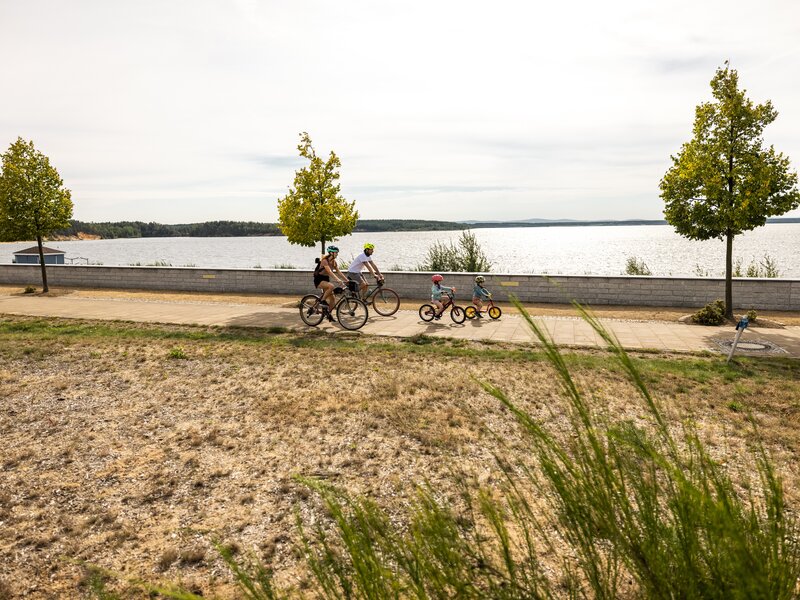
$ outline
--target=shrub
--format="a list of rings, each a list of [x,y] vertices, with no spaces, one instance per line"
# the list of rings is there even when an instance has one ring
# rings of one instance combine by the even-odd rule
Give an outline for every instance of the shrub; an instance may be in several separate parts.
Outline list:
[[[733,271],[733,277],[740,277],[765,278],[777,278],[781,276],[775,260],[769,254],[765,254],[763,260],[759,262],[752,261],[743,272],[742,267],[742,258],[737,258],[734,264]]]
[[[24,289],[24,293],[27,294],[31,294],[36,292],[36,288],[33,286],[26,286]]]
[[[438,241],[429,248],[426,261],[418,266],[418,270],[427,271],[450,272],[490,272],[492,264],[485,255],[474,233],[467,230],[461,233],[457,246],[451,242],[448,244]]]
[[[692,321],[698,324],[714,326],[720,325],[725,322],[725,306],[723,301],[719,299],[708,304],[693,315],[692,316]]]
[[[643,259],[638,259],[632,256],[627,258],[625,272],[626,275],[643,276],[651,276],[652,272],[646,264]]]
[[[746,314],[746,316],[749,322],[755,322],[757,319],[757,315],[758,317],[757,311],[753,309],[750,309]]]

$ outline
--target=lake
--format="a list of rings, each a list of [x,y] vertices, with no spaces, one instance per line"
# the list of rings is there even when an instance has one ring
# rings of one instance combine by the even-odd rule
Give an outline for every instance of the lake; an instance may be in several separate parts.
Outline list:
[[[509,273],[619,275],[624,273],[627,258],[632,256],[645,262],[655,276],[673,276],[705,274],[716,277],[724,272],[725,243],[718,240],[699,242],[682,238],[668,225],[636,226],[588,226],[478,229],[474,232],[484,251],[493,264],[493,271]],[[172,265],[217,268],[272,268],[280,266],[311,270],[318,250],[291,245],[282,237],[241,237],[237,238],[150,238],[53,242],[46,245],[65,251],[67,262],[75,264],[144,265],[160,262]],[[350,261],[367,241],[376,245],[375,260],[382,270],[412,270],[424,260],[428,249],[435,241],[456,242],[461,232],[405,232],[357,233],[338,240],[341,260]],[[769,224],[734,239],[734,257],[741,258],[744,270],[751,262],[763,260],[766,253],[777,265],[781,277],[800,278],[800,223]],[[0,244],[0,263],[12,263],[12,252],[31,246],[31,242]]]

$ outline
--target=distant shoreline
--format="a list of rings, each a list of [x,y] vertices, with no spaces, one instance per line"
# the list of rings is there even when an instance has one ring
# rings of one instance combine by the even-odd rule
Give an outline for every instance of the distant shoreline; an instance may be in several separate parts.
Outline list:
[[[269,223],[230,221],[217,221],[188,224],[167,224],[124,221],[120,222],[92,222],[72,221],[71,227],[54,233],[49,241],[66,241],[166,237],[236,237],[283,236],[277,224]],[[380,220],[360,220],[352,233],[435,231],[454,231],[472,229],[505,228],[567,227],[667,225],[665,220],[634,219],[630,220],[542,220],[482,222],[458,222],[393,219]],[[800,217],[769,218],[766,223],[800,223]]]

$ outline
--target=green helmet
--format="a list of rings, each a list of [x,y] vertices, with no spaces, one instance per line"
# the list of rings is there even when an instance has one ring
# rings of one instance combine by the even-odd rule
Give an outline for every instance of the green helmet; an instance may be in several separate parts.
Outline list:
[[[330,253],[338,253],[339,251],[338,247],[331,245],[327,247],[327,252]]]
[[[375,250],[374,249],[374,245],[371,243],[365,243],[364,246],[364,250],[369,249]]]

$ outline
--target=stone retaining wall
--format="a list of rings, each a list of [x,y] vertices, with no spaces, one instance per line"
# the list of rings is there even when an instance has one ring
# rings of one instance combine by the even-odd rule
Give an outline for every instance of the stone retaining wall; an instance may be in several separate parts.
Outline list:
[[[724,298],[724,279],[685,277],[603,276],[559,276],[488,274],[485,286],[494,292],[495,299],[506,300],[511,293],[528,302],[563,303],[573,298],[588,305],[610,305],[700,307],[718,298]],[[253,293],[302,295],[313,291],[311,272],[306,270],[250,269],[211,269],[188,267],[153,267],[49,265],[47,271],[50,285],[56,287],[84,287],[240,293]],[[743,278],[733,280],[734,308],[765,310],[800,310],[800,280]],[[407,299],[422,299],[427,297],[430,287],[430,273],[414,272],[387,272],[387,284]],[[42,286],[39,265],[4,264],[0,266],[0,284]],[[445,274],[445,285],[458,287],[461,301],[470,299],[473,282],[472,274]]]

